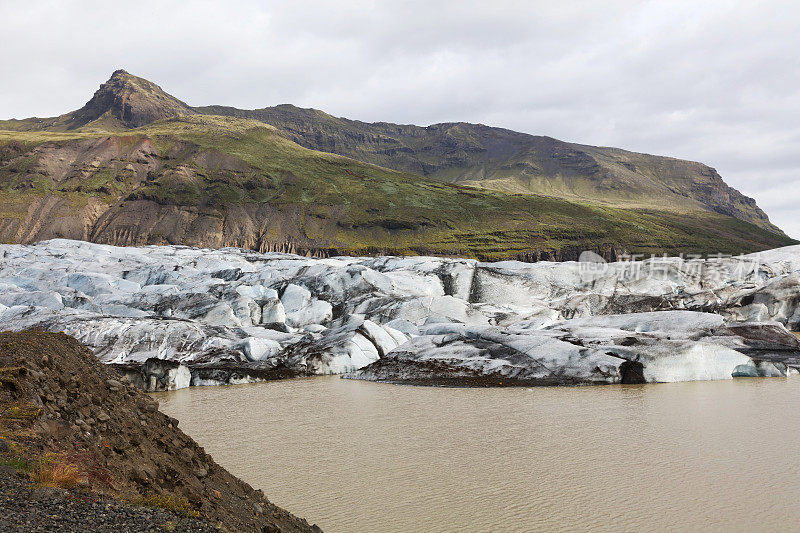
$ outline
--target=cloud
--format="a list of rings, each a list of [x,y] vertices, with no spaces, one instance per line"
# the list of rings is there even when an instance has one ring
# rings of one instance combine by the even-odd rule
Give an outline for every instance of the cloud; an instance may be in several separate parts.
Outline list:
[[[0,95],[0,117],[51,116],[80,107],[115,68],[123,68],[161,84],[164,89],[193,105],[222,104],[253,108],[289,102],[360,120],[424,124],[460,120],[477,122],[589,144],[617,146],[633,150],[702,161],[718,169],[730,184],[755,198],[776,223],[800,239],[800,218],[785,197],[797,197],[800,186],[800,54],[800,7],[789,1],[677,1],[469,2],[457,1],[421,2],[268,2],[237,0],[225,2],[137,2],[135,6],[96,1],[8,2],[0,4],[0,65],[5,83]]]

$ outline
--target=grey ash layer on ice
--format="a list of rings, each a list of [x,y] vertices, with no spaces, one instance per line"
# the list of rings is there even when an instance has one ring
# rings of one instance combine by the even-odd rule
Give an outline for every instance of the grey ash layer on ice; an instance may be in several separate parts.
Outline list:
[[[739,376],[785,376],[800,365],[800,343],[789,331],[800,329],[800,246],[788,247],[736,258],[701,259],[662,258],[655,261],[590,264],[575,262],[530,264],[513,261],[494,263],[431,257],[311,258],[279,253],[261,254],[239,249],[198,249],[180,246],[118,247],[54,239],[34,245],[0,245],[0,328],[15,330],[35,328],[69,333],[88,346],[103,362],[114,365],[146,391],[322,374],[342,374],[350,378],[412,383],[472,385],[617,383],[726,379]]]

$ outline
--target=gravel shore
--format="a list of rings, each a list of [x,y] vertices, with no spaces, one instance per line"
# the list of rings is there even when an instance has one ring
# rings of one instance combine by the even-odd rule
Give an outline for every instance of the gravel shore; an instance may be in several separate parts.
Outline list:
[[[202,521],[181,516],[168,510],[128,505],[112,499],[100,499],[97,495],[44,487],[38,488],[9,467],[0,467],[0,531],[7,532],[136,532],[178,532],[195,533],[216,532],[220,530]]]

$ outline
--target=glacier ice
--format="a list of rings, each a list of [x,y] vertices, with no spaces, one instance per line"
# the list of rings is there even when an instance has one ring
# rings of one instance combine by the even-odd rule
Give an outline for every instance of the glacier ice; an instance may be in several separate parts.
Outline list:
[[[348,373],[348,377],[419,382],[485,380],[540,383],[609,383],[632,380],[667,381],[786,375],[798,366],[798,341],[786,330],[800,330],[800,245],[744,256],[705,259],[661,258],[635,262],[483,263],[472,260],[428,257],[340,257],[317,259],[278,253],[261,254],[241,249],[199,249],[182,246],[117,247],[57,239],[30,245],[0,245],[0,328],[17,330],[35,327],[72,334],[92,349],[102,361],[115,365],[147,389],[175,388],[194,384],[237,383],[297,375]]]

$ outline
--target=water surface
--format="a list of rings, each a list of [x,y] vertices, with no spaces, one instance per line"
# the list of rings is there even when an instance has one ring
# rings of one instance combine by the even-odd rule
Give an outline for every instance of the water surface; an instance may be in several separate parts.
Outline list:
[[[191,388],[157,395],[164,411],[180,420],[182,429],[197,440],[219,463],[265,493],[270,500],[330,532],[381,531],[523,531],[594,528],[614,531],[667,530],[774,531],[800,528],[800,377],[647,385],[487,389],[456,389],[401,386],[319,377],[240,386]]]

